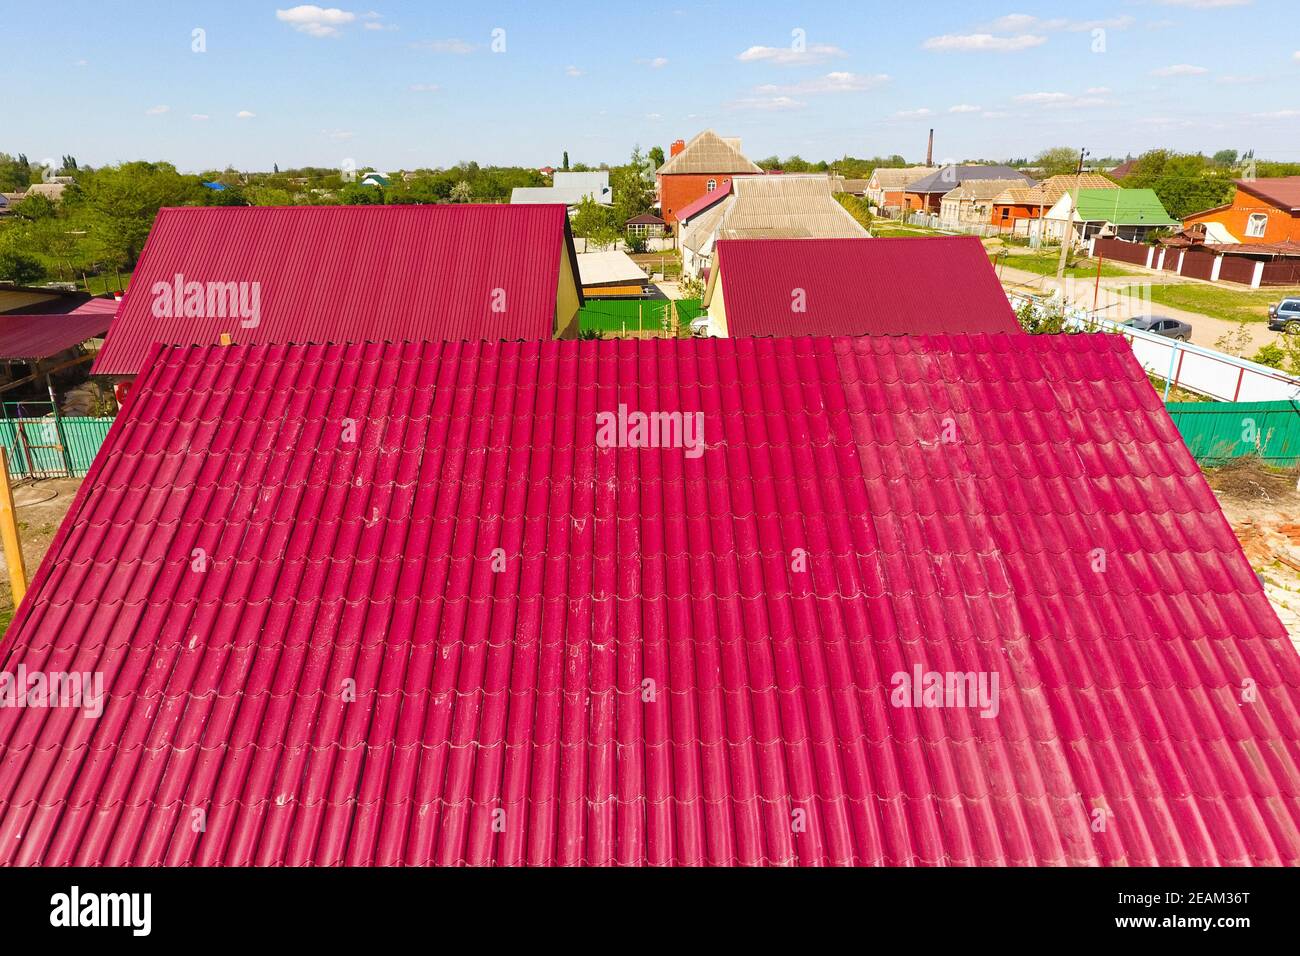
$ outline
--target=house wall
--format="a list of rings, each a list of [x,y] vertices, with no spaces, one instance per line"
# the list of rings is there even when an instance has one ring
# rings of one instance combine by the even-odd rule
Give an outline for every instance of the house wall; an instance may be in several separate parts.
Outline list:
[[[1041,207],[1037,205],[1017,204],[1012,203],[1004,204],[999,203],[993,205],[990,216],[990,224],[997,226],[1005,226],[1012,225],[1018,220],[1038,219]]]
[[[707,183],[710,179],[715,180],[717,189],[736,176],[751,174],[729,174],[668,174],[659,176],[661,209],[659,215],[670,225],[677,221],[676,212],[708,193]]]
[[[905,191],[903,195],[903,203],[909,211],[923,211],[931,213],[939,213],[943,194],[939,193],[918,194]]]
[[[566,248],[561,248],[557,290],[557,303],[555,321],[555,330],[556,338],[563,339],[577,338],[579,326],[579,291],[570,256]]]
[[[1228,208],[1207,211],[1189,216],[1184,219],[1184,225],[1202,222],[1215,222],[1224,226],[1241,243],[1270,243],[1292,240],[1300,241],[1300,216],[1279,208],[1239,188],[1235,192],[1232,204]],[[1269,217],[1264,236],[1247,236],[1247,227],[1250,214],[1262,213]]]
[[[715,284],[708,309],[709,319],[709,331],[712,336],[719,337],[730,337],[727,322],[723,277],[720,272],[715,280]]]

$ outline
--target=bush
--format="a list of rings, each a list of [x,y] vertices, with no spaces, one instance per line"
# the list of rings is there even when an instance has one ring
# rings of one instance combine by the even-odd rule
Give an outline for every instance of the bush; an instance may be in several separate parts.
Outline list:
[[[625,247],[627,252],[637,254],[646,252],[648,245],[648,240],[644,235],[637,233],[627,233],[624,238]]]
[[[1270,343],[1261,347],[1254,355],[1251,360],[1257,363],[1280,370],[1285,367],[1286,359],[1286,353],[1277,343]]]
[[[40,280],[46,276],[44,267],[40,261],[31,255],[12,249],[0,249],[0,280],[6,280],[11,281],[18,285],[28,285]]]

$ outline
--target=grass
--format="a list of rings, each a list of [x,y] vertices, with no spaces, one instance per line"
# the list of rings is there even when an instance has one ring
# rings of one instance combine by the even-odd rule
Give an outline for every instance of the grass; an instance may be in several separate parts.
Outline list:
[[[87,277],[85,281],[77,283],[92,295],[111,294],[119,291],[118,278],[116,274],[109,273],[101,275]],[[121,290],[125,290],[131,276],[130,272],[122,272],[121,277]]]
[[[1257,290],[1232,288],[1227,286],[1196,283],[1179,283],[1175,284],[1125,287],[1121,292],[1131,295],[1149,294],[1152,303],[1217,318],[1234,323],[1267,321],[1267,306],[1287,296],[1300,294],[1300,290],[1279,287]]]
[[[1167,400],[1169,402],[1212,402],[1210,398],[1199,393],[1190,391],[1180,386],[1175,385],[1170,388]],[[1163,399],[1165,391],[1166,379],[1148,371],[1147,376],[1152,386]]]
[[[883,219],[876,219],[871,226],[870,230],[873,236],[881,238],[904,237],[946,236],[952,234],[941,230],[909,225],[902,225],[894,221]]]
[[[1041,275],[1055,276],[1059,263],[1059,254],[1045,253],[1032,253],[1027,254],[1003,256],[1001,265]],[[1073,264],[1066,266],[1065,275],[1075,278],[1088,278],[1095,277],[1097,273],[1096,259],[1075,259]],[[1137,273],[1124,269],[1109,262],[1103,262],[1101,272],[1102,277],[1120,277],[1138,275]]]

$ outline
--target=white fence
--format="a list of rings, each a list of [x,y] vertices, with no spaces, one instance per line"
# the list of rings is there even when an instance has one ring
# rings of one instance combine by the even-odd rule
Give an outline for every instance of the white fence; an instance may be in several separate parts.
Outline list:
[[[1294,400],[1300,398],[1300,379],[1264,365],[1214,350],[1128,327],[1107,319],[1102,319],[1079,307],[1068,307],[1066,313],[1067,322],[1074,328],[1090,328],[1123,334],[1130,342],[1134,355],[1145,370],[1163,378],[1166,382],[1217,400],[1230,402]],[[1016,307],[1035,300],[1022,296],[1012,296],[1012,304]]]

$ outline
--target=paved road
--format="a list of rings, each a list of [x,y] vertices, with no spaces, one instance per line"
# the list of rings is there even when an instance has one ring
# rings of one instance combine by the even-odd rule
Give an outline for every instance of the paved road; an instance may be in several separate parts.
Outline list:
[[[1242,325],[1210,316],[1146,302],[1131,296],[1121,295],[1115,290],[1143,282],[1148,277],[1141,275],[1102,278],[1095,301],[1099,316],[1118,321],[1123,321],[1136,315],[1155,313],[1188,322],[1192,327],[1192,343],[1213,349],[1223,336],[1230,335],[1235,339]],[[1003,286],[1025,286],[1048,294],[1059,287],[1055,276],[1044,276],[1003,264],[999,270]],[[1092,310],[1094,306],[1094,279],[1073,279],[1066,277],[1065,282],[1067,295],[1071,303]],[[1246,349],[1246,358],[1263,345],[1277,340],[1279,334],[1268,330],[1266,322],[1252,322],[1244,325],[1249,343]]]

